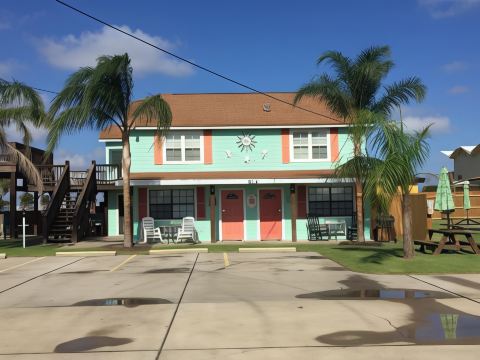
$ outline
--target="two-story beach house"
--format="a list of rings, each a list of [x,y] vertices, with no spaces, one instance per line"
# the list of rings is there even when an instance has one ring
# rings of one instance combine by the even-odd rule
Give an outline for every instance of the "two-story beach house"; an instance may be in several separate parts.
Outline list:
[[[248,241],[265,240],[307,240],[306,214],[310,213],[324,219],[342,220],[349,226],[355,210],[354,187],[351,180],[332,178],[335,162],[345,161],[352,152],[352,146],[347,135],[347,125],[330,113],[326,106],[314,100],[304,100],[298,105],[311,111],[306,111],[256,93],[222,93],[218,94],[167,94],[163,96],[172,109],[173,119],[170,131],[162,140],[156,142],[154,125],[138,120],[130,138],[132,159],[131,174],[133,226],[134,239],[139,240],[141,236],[141,219],[152,216],[158,226],[178,223],[184,217],[193,215],[199,240],[205,242],[240,240]],[[115,183],[119,190],[109,190],[106,200],[108,210],[108,236],[121,235],[123,225],[123,199],[120,180]],[[119,130],[112,127],[101,131],[100,141],[105,144],[107,164],[119,164],[121,160],[121,142]],[[295,93],[271,93],[276,97],[292,103]],[[366,234],[369,234],[369,209],[365,209]]]

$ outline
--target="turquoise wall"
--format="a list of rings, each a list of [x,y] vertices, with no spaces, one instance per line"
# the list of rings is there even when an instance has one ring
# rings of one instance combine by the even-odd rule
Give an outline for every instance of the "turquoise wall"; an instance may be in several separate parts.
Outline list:
[[[133,130],[130,139],[132,158],[131,172],[149,172],[214,171],[297,170],[330,169],[335,165],[328,161],[302,162],[291,162],[286,164],[282,163],[281,142],[281,129],[252,129],[247,132],[255,137],[255,147],[253,151],[241,152],[236,143],[242,132],[242,130],[212,130],[212,146],[213,164],[172,164],[154,165],[154,130]],[[241,188],[245,190],[245,200],[249,194],[257,194],[258,188],[283,188],[284,239],[291,240],[291,234],[289,184],[284,185],[256,185],[216,186],[216,199],[220,197],[219,193],[220,189]],[[111,191],[108,196],[108,235],[118,235],[117,202],[117,192]],[[257,208],[246,208],[246,240],[257,240]],[[339,136],[340,161],[347,159],[353,151],[353,147],[348,137],[347,128],[338,128]],[[196,226],[201,241],[210,241],[210,211],[207,198],[206,201],[206,219],[197,221]],[[140,239],[140,220],[138,216],[138,188],[134,187],[132,196],[133,210],[133,232],[136,240]],[[307,240],[306,219],[297,219],[297,240]],[[110,150],[122,148],[120,142],[105,142],[107,164],[110,160]],[[217,206],[215,217],[217,239],[219,232],[218,219],[219,215]],[[370,233],[370,221],[365,221],[365,231],[367,238]],[[365,212],[365,218],[370,220],[370,208],[366,205]],[[157,225],[166,224],[170,221],[163,221],[157,220]],[[233,154],[229,159],[226,154],[227,149]],[[250,158],[249,163],[244,162],[246,155]],[[266,156],[262,157],[263,150],[267,152]],[[205,187],[205,194],[208,194],[208,187]],[[348,225],[351,218],[345,218]],[[151,189],[158,188],[152,185]]]
[[[288,241],[292,239],[291,226],[291,206],[290,201],[289,184],[274,186],[268,185],[216,186],[216,192],[217,204],[220,197],[220,191],[227,189],[244,189],[244,200],[246,229],[245,240],[256,241],[259,239],[258,234],[258,189],[282,189],[283,197],[283,212],[284,226],[283,239]],[[118,225],[116,208],[118,192],[109,192],[109,235],[118,235]],[[208,202],[208,198],[206,198],[206,218],[195,222],[200,241],[205,242],[210,242],[210,208]],[[134,238],[137,242],[140,239],[141,219],[138,218],[138,188],[134,187],[132,200],[133,202],[133,216]],[[306,219],[297,219],[297,240],[308,240]],[[365,232],[367,239],[370,233],[370,211],[368,206],[366,206],[365,213]],[[257,195],[257,205],[251,208],[246,205],[246,198],[251,194]],[[182,220],[155,220],[156,226],[175,224],[180,224]],[[215,219],[217,239],[219,239],[219,207],[217,206],[215,212]],[[328,220],[345,220],[348,227],[351,223],[351,217],[329,217]],[[205,194],[208,194],[208,187],[205,187]],[[170,188],[180,188],[178,187],[162,187],[163,189]],[[157,186],[153,186],[148,189],[160,188]],[[326,219],[321,219],[322,223]]]
[[[293,162],[286,164],[282,163],[281,142],[281,129],[252,129],[249,133],[255,136],[256,145],[253,151],[241,151],[236,144],[237,136],[242,135],[242,130],[212,130],[212,146],[213,164],[172,164],[154,165],[154,130],[133,130],[130,139],[132,158],[131,172],[170,172],[193,171],[235,171],[242,170],[246,171],[265,170],[290,170],[331,169],[333,164],[328,161],[302,162]],[[339,138],[340,160],[344,159],[353,152],[353,147],[348,137],[346,128],[339,128]],[[119,142],[106,142],[107,162],[109,158],[109,149],[118,148]],[[226,150],[232,152],[232,157],[227,159]],[[250,162],[245,163],[245,156],[250,157]],[[267,150],[267,155],[263,158],[262,151]]]

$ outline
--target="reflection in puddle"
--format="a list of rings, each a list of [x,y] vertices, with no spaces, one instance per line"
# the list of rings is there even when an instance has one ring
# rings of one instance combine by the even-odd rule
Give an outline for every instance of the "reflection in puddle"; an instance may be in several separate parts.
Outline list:
[[[333,300],[338,299],[365,299],[369,300],[376,299],[384,299],[388,300],[403,299],[439,298],[454,298],[455,296],[447,293],[436,291],[430,291],[411,289],[353,289],[342,289],[338,290],[333,290],[309,293],[297,295],[296,298],[309,299]]]
[[[54,352],[59,353],[80,352],[87,351],[95,349],[102,347],[111,346],[118,346],[126,344],[133,342],[133,340],[129,338],[117,338],[106,336],[89,336],[85,337],[79,338],[59,344],[55,347]]]
[[[461,343],[469,342],[477,344],[480,343],[480,317],[471,315],[459,314],[429,314],[426,319],[427,321],[419,324],[415,324],[415,340],[420,343],[436,343],[440,341],[444,342]]]
[[[394,331],[381,332],[371,331],[342,331],[331,334],[318,336],[316,340],[322,343],[339,346],[371,345],[378,344],[385,344],[403,342],[426,345],[427,344],[431,345],[440,344],[475,345],[480,344],[480,316],[476,316],[462,313],[453,313],[445,314],[430,312],[418,318],[414,319],[414,322],[400,327],[395,327]]]
[[[71,306],[117,306],[134,307],[142,305],[167,304],[172,304],[172,302],[168,300],[160,298],[108,298],[104,299],[94,299],[77,302]]]

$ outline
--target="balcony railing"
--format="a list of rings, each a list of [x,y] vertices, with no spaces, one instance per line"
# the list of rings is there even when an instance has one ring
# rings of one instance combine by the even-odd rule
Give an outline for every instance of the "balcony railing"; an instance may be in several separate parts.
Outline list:
[[[117,180],[121,179],[121,170],[119,165],[107,164],[100,164],[96,165],[96,176],[97,184],[112,184]]]

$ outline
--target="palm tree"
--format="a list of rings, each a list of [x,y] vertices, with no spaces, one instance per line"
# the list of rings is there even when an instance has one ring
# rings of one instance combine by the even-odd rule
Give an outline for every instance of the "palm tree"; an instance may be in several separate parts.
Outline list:
[[[16,162],[19,168],[29,181],[36,185],[39,192],[43,192],[43,185],[41,177],[38,171],[29,158],[29,145],[32,138],[28,125],[36,127],[44,125],[46,120],[44,112],[44,107],[42,99],[36,91],[30,87],[17,81],[10,82],[0,78],[0,153],[8,155],[11,161]],[[26,145],[27,153],[23,154],[8,143],[8,139],[6,138],[5,127],[14,126],[22,135],[23,144]]]
[[[404,126],[392,121],[381,121],[376,124],[376,129],[371,134],[371,140],[372,156],[367,157],[365,162],[368,170],[365,183],[365,196],[371,199],[376,206],[382,211],[388,210],[392,200],[400,192],[402,197],[403,241],[404,257],[408,259],[414,257],[414,250],[412,238],[412,215],[409,194],[418,169],[424,164],[429,154],[429,146],[427,139],[430,125],[418,132],[407,133],[402,130]]]
[[[426,88],[418,77],[410,77],[389,85],[382,85],[384,80],[394,65],[390,57],[390,50],[387,46],[365,48],[354,60],[337,51],[326,51],[318,59],[316,64],[320,65],[326,62],[332,67],[333,75],[325,73],[304,85],[298,91],[295,98],[296,104],[304,97],[315,98],[326,103],[330,110],[350,125],[350,135],[354,148],[353,158],[362,156],[364,151],[362,145],[369,126],[354,127],[367,112],[387,116],[401,104],[407,104],[412,100],[420,101],[425,97]],[[363,198],[363,191],[364,173],[360,167],[355,175],[356,199],[356,208],[358,227],[358,241],[364,241]]]
[[[159,94],[145,98],[137,107],[132,108],[132,94],[133,86],[132,69],[129,56],[126,52],[124,55],[104,56],[97,59],[96,67],[85,67],[81,68],[67,79],[65,86],[52,102],[49,112],[51,123],[48,141],[48,152],[52,151],[58,143],[60,136],[65,133],[70,134],[87,128],[100,130],[110,126],[116,126],[120,130],[122,138],[122,165],[124,208],[124,247],[133,247],[131,224],[131,212],[130,177],[131,157],[129,137],[137,119],[141,117],[156,125],[158,134],[163,135],[170,127],[172,115],[168,104]]]

